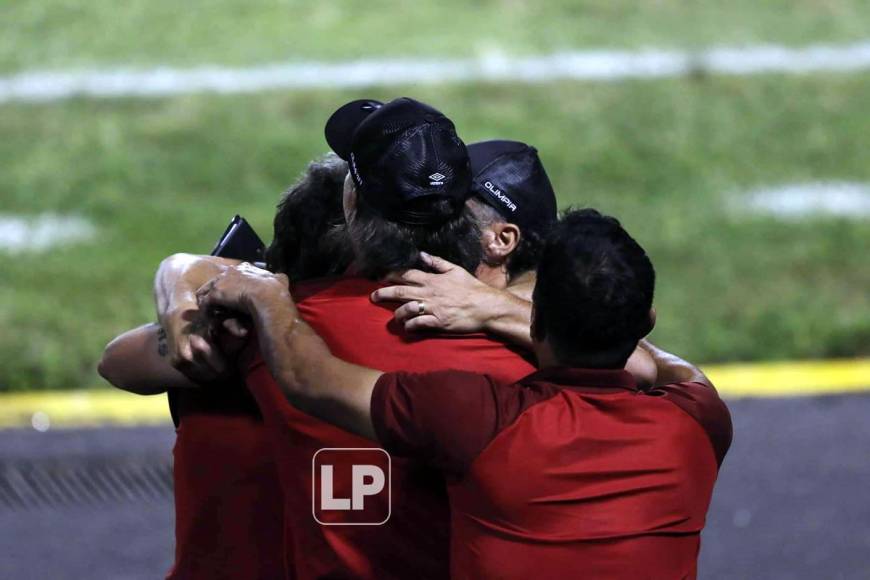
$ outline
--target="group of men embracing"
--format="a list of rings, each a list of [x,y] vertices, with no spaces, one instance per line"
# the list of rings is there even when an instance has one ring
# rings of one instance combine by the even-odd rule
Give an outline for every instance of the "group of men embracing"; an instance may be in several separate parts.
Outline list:
[[[162,262],[154,279],[158,321],[121,334],[107,346],[99,370],[114,386],[140,394],[167,393],[178,432],[174,452],[176,555],[169,579],[524,579],[528,578],[661,579],[695,578],[702,530],[717,474],[732,439],[731,416],[710,382],[695,366],[645,340],[654,325],[654,267],[644,250],[615,219],[588,208],[557,214],[556,196],[535,148],[514,140],[464,144],[451,121],[435,108],[406,97],[387,102],[354,101],[339,108],[326,123],[326,139],[333,152],[312,164],[280,201],[265,269],[218,258],[176,253]],[[352,497],[346,480],[336,479],[325,493],[313,463],[321,450],[380,450],[389,455],[389,492],[364,497],[365,505],[331,512],[318,497]],[[353,453],[335,456],[331,470],[350,470]],[[387,513],[388,517],[363,523],[361,515]]]

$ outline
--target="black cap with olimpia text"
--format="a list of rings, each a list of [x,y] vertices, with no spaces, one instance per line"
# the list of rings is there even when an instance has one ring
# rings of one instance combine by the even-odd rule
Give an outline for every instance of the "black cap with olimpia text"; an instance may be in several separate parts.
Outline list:
[[[493,207],[509,222],[524,228],[546,230],[557,220],[557,207],[556,196],[536,149],[522,142],[501,140],[474,143],[468,146],[473,175],[472,191],[480,199]]]
[[[458,214],[471,194],[471,170],[467,148],[456,133],[454,124],[439,111],[423,103],[404,97],[384,104],[373,100],[353,101],[339,108],[326,123],[325,132],[327,142],[336,154],[349,163],[350,173],[359,195],[388,220],[411,225],[437,225]],[[426,206],[417,201],[434,197],[449,200],[453,209],[452,214],[426,212]]]

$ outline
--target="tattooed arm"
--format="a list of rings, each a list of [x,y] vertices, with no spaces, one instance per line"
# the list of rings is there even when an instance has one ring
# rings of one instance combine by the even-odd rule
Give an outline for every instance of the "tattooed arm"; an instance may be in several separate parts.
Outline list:
[[[159,356],[164,358],[167,357],[169,351],[167,339],[167,334],[164,328],[158,325],[157,332],[157,352]]]
[[[138,394],[147,395],[162,393],[171,388],[188,388],[199,386],[170,364],[168,356],[169,351],[165,332],[158,324],[147,324],[121,334],[111,341],[106,347],[98,367],[99,374],[115,387]]]

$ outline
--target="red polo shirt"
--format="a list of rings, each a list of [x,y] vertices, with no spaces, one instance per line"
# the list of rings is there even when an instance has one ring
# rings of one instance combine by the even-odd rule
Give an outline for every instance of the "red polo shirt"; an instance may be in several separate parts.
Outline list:
[[[376,444],[298,411],[288,403],[261,360],[252,364],[247,381],[274,439],[278,468],[285,500],[285,532],[288,560],[299,579],[328,578],[444,578],[448,577],[449,529],[449,510],[443,479],[435,472],[407,460],[397,459],[392,462],[392,511],[387,523],[379,526],[323,526],[312,515],[312,458],[320,448],[377,448]],[[512,349],[485,336],[407,335],[393,319],[393,308],[372,304],[369,295],[380,285],[364,279],[346,278],[301,285],[293,290],[301,315],[325,340],[335,355],[347,361],[379,369],[423,371],[451,368],[488,373],[508,382],[517,380],[532,370],[532,364]]]
[[[242,383],[220,387],[175,390],[169,394],[173,419],[178,418],[177,436],[174,448],[175,540],[175,561],[167,580],[282,580],[286,578],[283,560],[283,521],[281,492],[271,444],[255,402]]]
[[[615,580],[696,578],[700,538],[718,469],[731,442],[731,415],[715,391],[699,383],[680,383],[641,392],[628,372],[561,368],[537,372],[510,386],[483,375],[449,371],[426,374],[388,373],[379,380],[372,397],[371,414],[380,441],[390,453],[424,459],[447,476],[451,510],[451,577],[455,579],[601,578]]]

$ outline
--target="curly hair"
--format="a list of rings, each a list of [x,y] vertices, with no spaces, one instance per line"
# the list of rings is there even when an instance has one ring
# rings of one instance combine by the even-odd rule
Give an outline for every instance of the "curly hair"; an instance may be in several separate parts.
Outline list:
[[[473,274],[482,260],[481,232],[478,222],[466,203],[458,212],[454,201],[442,198],[426,197],[414,201],[409,209],[431,216],[443,217],[434,225],[410,225],[386,219],[360,195],[357,195],[355,211],[347,227],[356,250],[357,264],[361,274],[375,280],[393,271],[423,266],[420,260],[420,251],[436,255],[463,267]]]
[[[274,220],[274,237],[266,252],[267,267],[273,271],[287,274],[294,281],[342,274],[354,259],[353,247],[349,240],[342,202],[344,180],[347,173],[347,164],[334,154],[330,153],[310,163],[301,176],[281,197]]]

